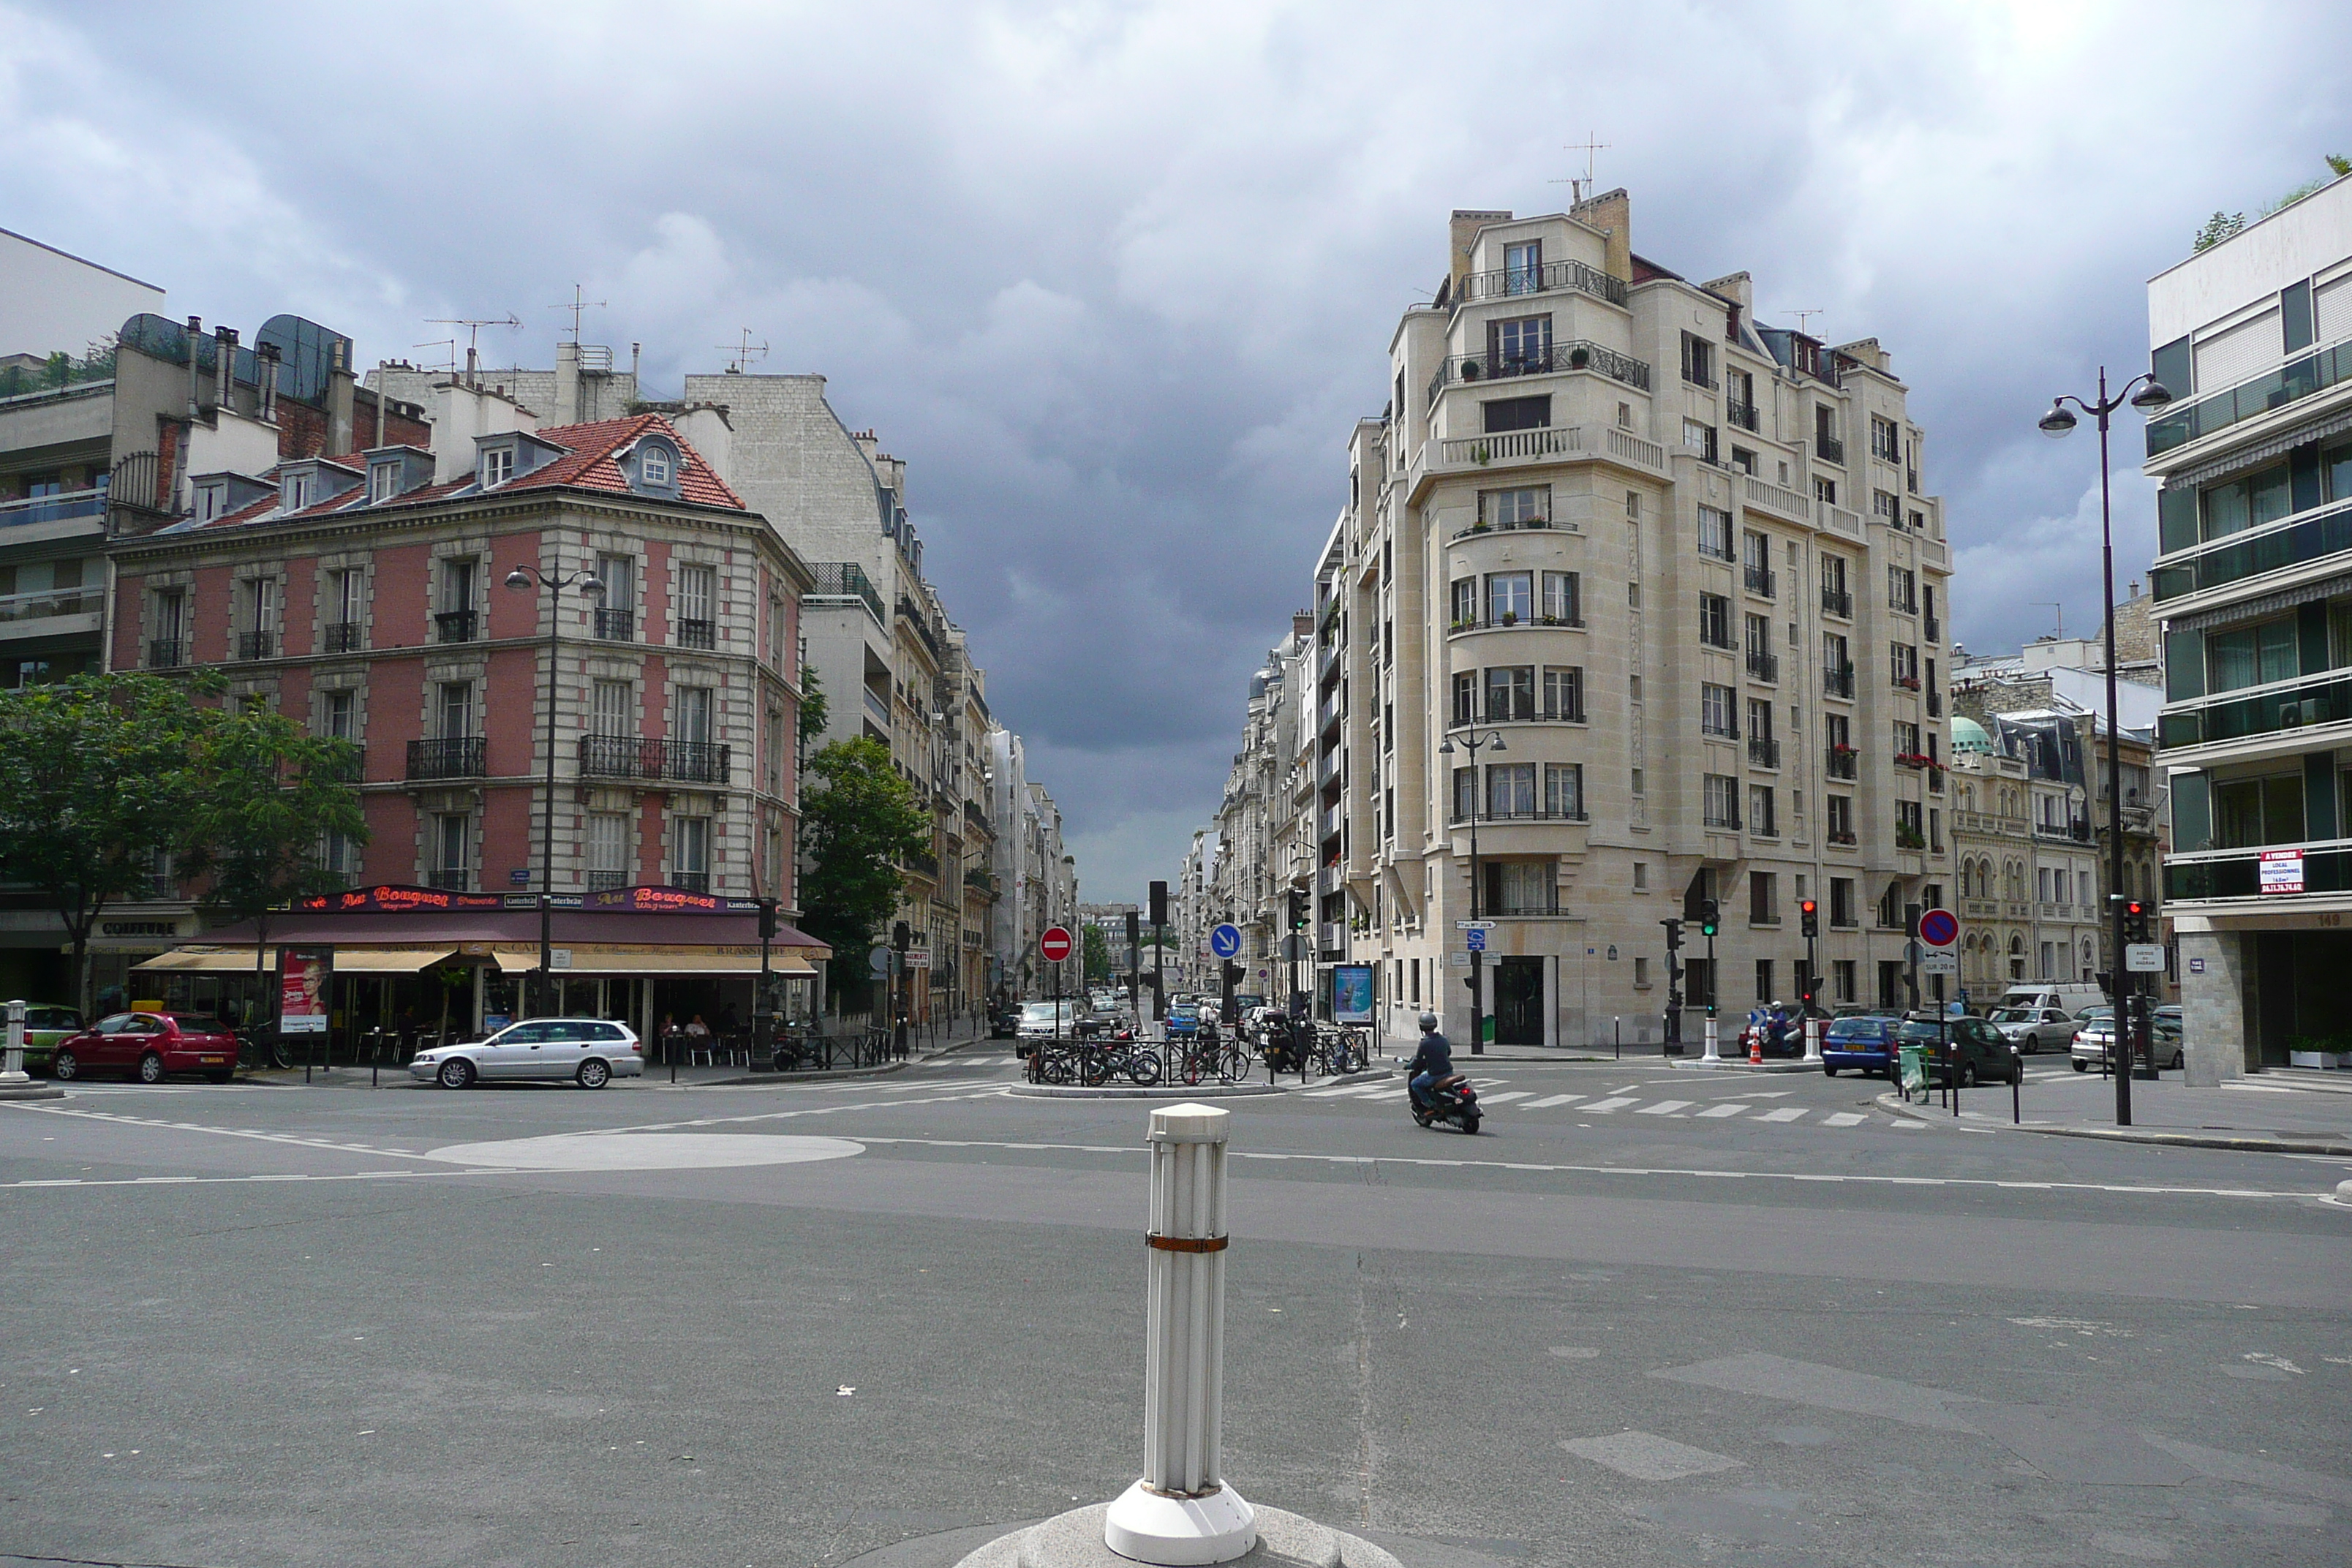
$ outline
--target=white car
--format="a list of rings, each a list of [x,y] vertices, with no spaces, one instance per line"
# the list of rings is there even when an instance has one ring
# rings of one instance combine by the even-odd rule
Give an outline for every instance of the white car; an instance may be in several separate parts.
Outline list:
[[[1020,1042],[1074,1037],[1080,1012],[1076,1002],[1066,1000],[1062,1002],[1030,1002],[1023,1004],[1015,1036]]]
[[[569,1079],[586,1089],[602,1089],[615,1076],[636,1077],[644,1073],[642,1044],[631,1028],[614,1021],[581,1018],[536,1018],[513,1024],[480,1041],[451,1045],[418,1053],[408,1065],[413,1077],[450,1089],[466,1089],[478,1080]]]

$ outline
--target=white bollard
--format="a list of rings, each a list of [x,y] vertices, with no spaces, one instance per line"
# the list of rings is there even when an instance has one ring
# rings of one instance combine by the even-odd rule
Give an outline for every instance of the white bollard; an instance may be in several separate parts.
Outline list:
[[[1805,1021],[1805,1054],[1803,1059],[1806,1063],[1818,1065],[1822,1061],[1822,1020],[1809,1016]]]
[[[1719,1049],[1718,1021],[1714,1015],[1710,1014],[1705,1018],[1704,1030],[1704,1049],[1701,1060],[1710,1062],[1721,1061]]]
[[[1221,1475],[1223,1322],[1226,1236],[1225,1156],[1230,1113],[1197,1103],[1153,1110],[1149,1132],[1151,1164],[1144,1475],[1108,1506],[1103,1537],[1111,1552],[1141,1563],[1181,1568],[1228,1562],[1250,1552],[1258,1541],[1255,1510]]]
[[[5,1070],[0,1070],[0,1083],[14,1084],[30,1081],[23,1067],[26,1003],[18,998],[5,1003]]]

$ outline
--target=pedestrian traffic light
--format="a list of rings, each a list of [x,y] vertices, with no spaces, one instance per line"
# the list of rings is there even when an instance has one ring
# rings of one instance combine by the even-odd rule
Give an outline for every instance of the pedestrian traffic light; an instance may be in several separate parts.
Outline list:
[[[1800,901],[1801,933],[1806,938],[1817,937],[1819,933],[1818,904],[1814,900],[1807,899]]]
[[[1711,939],[1717,934],[1719,908],[1717,900],[1710,899],[1703,900],[1701,907],[1700,935]]]

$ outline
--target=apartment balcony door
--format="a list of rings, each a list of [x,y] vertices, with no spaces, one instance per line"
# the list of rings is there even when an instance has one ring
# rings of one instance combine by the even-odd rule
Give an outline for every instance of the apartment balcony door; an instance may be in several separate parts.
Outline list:
[[[1506,956],[1497,959],[1494,987],[1495,1039],[1497,1045],[1542,1046],[1545,1042],[1543,998],[1543,958]]]

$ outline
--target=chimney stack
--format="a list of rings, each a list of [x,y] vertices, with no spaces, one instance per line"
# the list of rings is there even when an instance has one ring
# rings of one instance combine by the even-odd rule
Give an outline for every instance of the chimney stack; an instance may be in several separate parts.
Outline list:
[[[193,422],[198,416],[200,404],[199,392],[199,347],[203,333],[201,317],[191,315],[186,320],[185,333],[189,360],[186,417]]]
[[[278,375],[282,354],[277,345],[267,342],[258,342],[256,350],[260,384],[257,404],[259,420],[265,423],[275,424]]]
[[[234,405],[234,375],[239,334],[236,329],[226,326],[215,327],[216,355],[215,393],[215,403],[217,410],[231,410]]]

